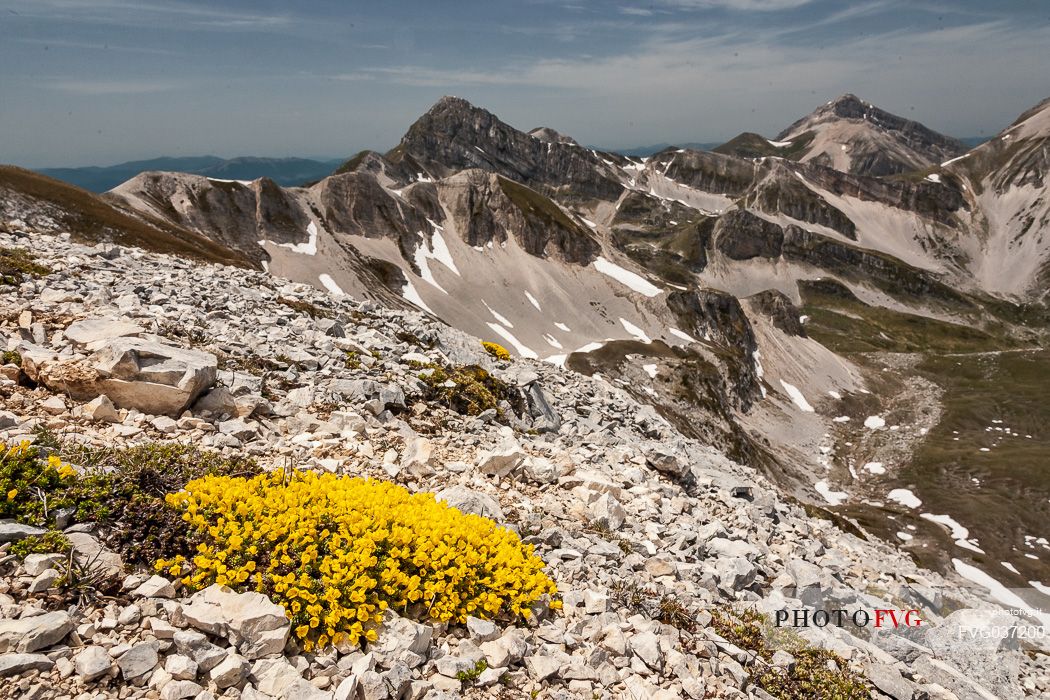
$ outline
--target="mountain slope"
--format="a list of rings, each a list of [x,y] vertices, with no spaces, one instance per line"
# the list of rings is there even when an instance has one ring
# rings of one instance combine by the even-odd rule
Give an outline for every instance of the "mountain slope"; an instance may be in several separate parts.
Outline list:
[[[961,142],[938,133],[918,123],[892,114],[861,100],[853,94],[846,94],[817,108],[814,112],[790,125],[776,137],[775,142],[794,144],[802,140],[807,141],[804,151],[794,155],[802,162],[816,162],[846,172],[865,175],[882,176],[922,169],[960,155],[968,150]]]
[[[80,240],[101,242],[107,241],[214,262],[241,266],[250,264],[249,259],[215,241],[213,237],[175,225],[164,218],[130,212],[117,207],[98,196],[65,183],[14,166],[0,166],[0,222],[22,222],[38,229],[71,231]]]

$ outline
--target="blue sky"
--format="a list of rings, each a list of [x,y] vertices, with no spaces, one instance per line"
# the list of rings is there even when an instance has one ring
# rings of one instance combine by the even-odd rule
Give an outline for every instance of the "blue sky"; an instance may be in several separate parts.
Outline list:
[[[523,130],[547,124],[586,143],[620,148],[662,142],[725,140],[744,130],[772,135],[822,102],[847,91],[951,135],[993,134],[1050,93],[1050,3],[1043,0],[869,0],[651,0],[647,2],[574,0],[348,2],[336,0],[287,2],[232,0],[0,0],[0,161],[36,167],[111,163],[160,155],[347,156],[364,147],[391,148],[410,124],[444,93],[463,96]]]

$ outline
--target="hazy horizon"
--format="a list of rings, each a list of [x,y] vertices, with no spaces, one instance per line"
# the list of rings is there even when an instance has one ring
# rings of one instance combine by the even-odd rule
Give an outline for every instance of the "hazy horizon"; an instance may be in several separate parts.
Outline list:
[[[666,143],[725,141],[745,130],[771,136],[824,102],[847,92],[954,137],[993,135],[1050,93],[1050,76],[1040,58],[1050,43],[1050,5],[1032,0],[1012,0],[992,6],[971,0],[949,3],[888,0],[849,4],[830,0],[655,0],[644,4],[531,0],[515,4],[467,2],[449,8],[421,2],[396,2],[353,10],[334,0],[302,2],[290,9],[283,3],[131,0],[0,0],[0,161],[36,168],[113,164],[162,156],[218,155],[336,159],[370,147],[381,151],[394,146],[410,124],[444,94],[460,95],[522,130],[547,125],[582,142],[619,150]]]

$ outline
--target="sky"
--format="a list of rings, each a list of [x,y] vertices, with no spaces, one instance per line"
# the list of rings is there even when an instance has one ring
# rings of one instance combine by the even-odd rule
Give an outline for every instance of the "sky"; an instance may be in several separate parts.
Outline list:
[[[724,141],[745,130],[771,136],[827,100],[848,92],[944,133],[961,137],[994,134],[1050,93],[1050,0],[867,0],[651,0],[647,2],[582,0],[467,0],[447,1],[253,0],[0,0],[0,162],[33,167],[100,165],[164,155],[345,157],[365,148],[390,149],[416,118],[445,93],[464,97],[522,130],[547,125],[588,145],[624,148],[660,143]]]

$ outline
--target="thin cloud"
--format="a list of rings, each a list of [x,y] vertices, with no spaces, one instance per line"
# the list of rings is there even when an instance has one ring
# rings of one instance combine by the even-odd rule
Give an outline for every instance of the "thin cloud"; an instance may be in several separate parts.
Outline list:
[[[263,14],[255,12],[228,10],[221,10],[185,2],[149,2],[145,0],[94,0],[89,3],[78,0],[25,0],[16,4],[18,16],[32,19],[61,20],[119,26],[155,27],[160,21],[179,28],[243,31],[271,30],[292,25],[292,17],[284,14]]]
[[[67,94],[87,96],[126,95],[158,93],[179,89],[182,84],[159,81],[133,81],[127,80],[113,81],[67,80],[58,80],[40,83],[43,88]]]

